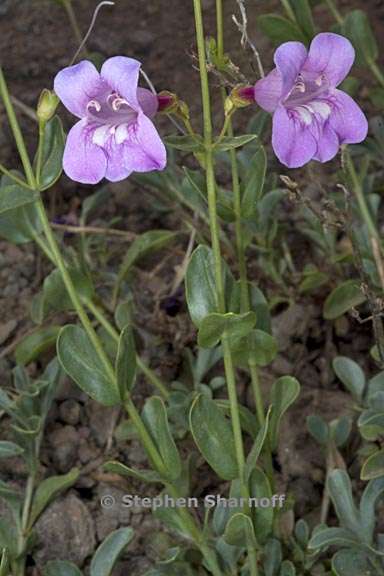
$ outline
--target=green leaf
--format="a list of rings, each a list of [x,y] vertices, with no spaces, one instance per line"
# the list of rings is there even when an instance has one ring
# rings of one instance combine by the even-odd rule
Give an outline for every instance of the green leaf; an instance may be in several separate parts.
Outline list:
[[[0,459],[5,458],[16,456],[23,454],[24,450],[22,447],[12,442],[8,441],[0,441]]]
[[[274,508],[269,504],[266,508],[260,505],[251,508],[256,537],[259,543],[264,543],[271,534],[273,528]],[[256,498],[259,502],[263,498],[268,498],[271,503],[272,491],[269,481],[266,475],[260,467],[255,467],[252,472],[249,480],[250,494],[250,498]]]
[[[284,414],[297,398],[300,391],[300,384],[294,377],[288,376],[283,376],[274,382],[271,392],[271,398],[272,412],[270,420],[269,432],[272,449],[275,449],[277,445],[279,428],[281,419]]]
[[[51,311],[57,311],[72,310],[74,307],[65,287],[60,270],[56,269],[45,278],[43,286],[43,297],[44,315]],[[94,293],[94,288],[91,279],[82,271],[71,266],[67,269],[77,294],[82,301],[92,300]]]
[[[120,335],[115,369],[116,373],[117,382],[120,392],[121,399],[124,400],[128,394],[133,388],[136,376],[136,353],[135,344],[132,327],[127,325],[122,331]]]
[[[103,464],[103,469],[109,472],[123,476],[131,477],[146,483],[161,483],[162,479],[160,475],[155,471],[151,470],[139,469],[139,470],[131,468],[117,461],[110,461]]]
[[[8,212],[14,210],[19,209],[26,206],[34,203],[38,197],[36,193],[31,190],[29,190],[16,184],[8,184],[10,185],[0,187],[0,215],[2,216]]]
[[[271,325],[271,318],[268,303],[262,291],[258,287],[251,283],[250,290],[251,309],[255,312],[256,316],[256,329],[260,330],[269,334],[271,334],[272,330]]]
[[[240,365],[246,366],[250,360],[259,366],[266,366],[274,359],[277,353],[278,345],[276,339],[268,333],[261,330],[255,329],[246,337],[236,338],[231,338],[230,343],[234,362]]]
[[[8,519],[0,517],[0,549],[7,549],[12,559],[18,555],[18,534],[16,526],[13,519]],[[7,575],[11,576],[7,571]]]
[[[41,189],[44,190],[52,186],[57,181],[61,174],[62,170],[62,164],[65,142],[65,137],[61,121],[58,116],[54,116],[51,120],[47,122],[45,127],[43,148],[42,155],[42,165],[40,177],[40,181]]]
[[[360,534],[361,528],[361,521],[359,513],[355,505],[352,494],[352,488],[350,479],[347,473],[343,470],[336,469],[329,473],[327,483],[327,488],[331,498],[341,525],[358,535]]]
[[[192,320],[195,326],[199,327],[203,319],[209,314],[217,311],[218,307],[215,284],[214,267],[214,257],[211,249],[203,245],[199,245],[194,251],[189,262],[186,274],[186,295],[189,312]]]
[[[210,348],[218,344],[224,333],[230,338],[239,338],[247,335],[252,329],[256,322],[256,315],[252,312],[248,312],[241,314],[236,314],[229,312],[225,314],[213,313],[207,315],[201,322],[198,334],[198,345],[204,348]]]
[[[34,234],[40,234],[42,230],[42,226],[35,204],[27,204],[22,207],[8,211],[0,215],[0,237],[4,238],[11,243],[16,244],[21,244],[29,242],[34,239]]]
[[[310,4],[308,0],[289,0],[291,6],[295,15],[296,21],[301,30],[303,31],[306,36],[308,40],[311,40],[315,34],[315,29]]]
[[[52,499],[75,483],[79,476],[79,469],[74,468],[67,473],[68,474],[57,476],[52,476],[40,482],[33,497],[29,520],[29,529],[32,528],[37,519]]]
[[[232,137],[225,137],[221,139],[219,143],[215,144],[214,150],[218,152],[228,151],[245,145],[257,138],[257,134],[244,134],[244,135]]]
[[[251,544],[253,546],[257,546],[253,525],[250,517],[245,514],[240,512],[241,513],[236,513],[228,520],[223,537],[226,543],[232,546],[246,547],[247,543]]]
[[[244,187],[244,191],[242,195],[241,206],[241,214],[243,218],[252,219],[256,217],[257,209],[257,205],[262,195],[267,167],[267,157],[264,149],[261,145],[252,158],[245,177]]]
[[[277,576],[279,568],[281,564],[282,560],[282,550],[281,543],[276,539],[270,539],[265,545],[263,550],[264,554],[263,569],[264,567],[264,576]]]
[[[202,138],[199,136],[193,137],[190,135],[169,135],[164,140],[166,145],[172,148],[186,152],[202,152],[204,149],[204,144]]]
[[[222,479],[229,480],[237,478],[238,472],[234,439],[232,429],[229,422],[215,402],[204,395],[198,395],[192,405],[190,412],[190,428],[196,444],[205,459],[208,463]]]
[[[317,415],[311,415],[307,417],[307,426],[308,430],[313,438],[319,443],[326,446],[329,441],[330,433],[328,425],[323,419],[323,418]]]
[[[61,326],[50,326],[45,328],[42,328],[25,337],[17,346],[15,352],[15,358],[17,363],[21,365],[26,365],[34,360],[47,350],[55,346],[57,338],[60,332]]]
[[[329,294],[324,304],[323,315],[326,320],[334,320],[341,316],[352,308],[357,306],[365,302],[366,298],[361,289],[360,286],[356,280],[349,280],[339,285]]]
[[[247,457],[245,466],[244,475],[247,481],[248,481],[253,470],[256,466],[259,457],[268,433],[269,420],[271,412],[271,408],[269,408],[266,417],[265,421],[262,427],[260,428],[253,445],[252,448]]]
[[[133,241],[125,255],[124,259],[121,265],[115,287],[115,298],[116,300],[122,283],[128,274],[132,267],[138,260],[167,246],[177,235],[177,233],[166,230],[150,230],[140,235]]]
[[[179,453],[171,433],[168,421],[166,407],[161,397],[153,396],[146,401],[142,413],[142,419],[155,444],[158,449],[169,478],[173,480],[177,480],[181,474],[182,468]]]
[[[239,412],[240,422],[242,429],[254,439],[256,438],[259,429],[257,421],[254,414],[246,407],[240,404],[239,405]],[[225,413],[223,414],[230,416],[230,404],[229,400],[223,399],[216,399],[215,402],[218,407]]]
[[[339,550],[334,556],[332,560],[332,568],[335,576],[373,576],[372,567],[364,552],[356,549],[350,548],[346,550]]]
[[[263,33],[271,39],[274,44],[279,44],[283,42],[296,40],[301,42],[306,43],[307,39],[296,23],[293,22],[277,14],[265,14],[258,17],[257,20],[259,26]]]
[[[67,561],[58,560],[48,561],[44,567],[43,572],[43,576],[82,576],[82,572],[77,568],[77,566],[72,563]]]
[[[121,554],[123,553],[126,547],[131,541],[133,539],[134,533],[133,529],[129,527],[125,527],[116,530],[107,536],[107,537],[97,549],[92,559],[90,567],[90,576],[111,576],[114,567]]]
[[[375,529],[376,519],[375,509],[376,505],[384,491],[384,476],[370,481],[364,490],[360,502],[360,515],[361,521],[360,532],[364,537],[364,541],[369,544],[372,544]]]
[[[343,546],[354,547],[359,544],[359,541],[355,534],[349,530],[337,527],[335,528],[325,528],[315,533],[310,540],[308,544],[308,549],[322,549],[331,546]]]
[[[357,363],[349,358],[343,356],[339,356],[333,359],[332,364],[334,371],[339,379],[340,379],[348,391],[350,392],[354,399],[360,403],[362,400],[365,388],[366,380],[363,371]]]
[[[371,441],[375,441],[378,437],[382,435],[384,427],[384,411],[380,412],[376,412],[375,410],[365,410],[360,416],[358,420],[358,425],[360,433],[364,439]]]
[[[346,14],[343,26],[343,34],[351,40],[356,52],[356,63],[361,66],[369,64],[377,60],[379,53],[378,46],[367,15],[365,11],[361,10],[354,10]]]
[[[57,352],[60,363],[65,371],[77,384],[80,388],[95,400],[106,406],[112,406],[120,403],[120,396],[116,383],[111,380],[86,333],[81,327],[73,325],[68,325],[60,330],[57,345]]]
[[[306,521],[302,519],[301,519],[296,522],[295,529],[295,536],[301,547],[305,549],[307,546],[309,539],[309,527]]]
[[[336,446],[340,448],[342,446],[346,443],[349,437],[351,430],[352,425],[349,417],[345,416],[331,422],[330,431],[334,442]]]
[[[362,467],[361,474],[361,480],[369,480],[381,477],[384,477],[384,449],[374,452],[364,463]]]
[[[284,560],[281,566],[279,576],[296,576],[296,569],[294,565],[291,561],[287,560]]]

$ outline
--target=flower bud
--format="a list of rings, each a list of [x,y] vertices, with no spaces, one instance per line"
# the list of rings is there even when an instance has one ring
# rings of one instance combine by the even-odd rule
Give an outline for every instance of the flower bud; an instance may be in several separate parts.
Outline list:
[[[177,95],[168,91],[163,91],[158,94],[158,111],[168,114],[174,114],[180,117],[185,119],[189,119],[189,108],[187,104],[183,101],[179,99]]]
[[[178,96],[168,91],[162,91],[157,95],[158,103],[158,111],[165,113],[171,113],[175,112],[178,108],[179,101]]]
[[[37,115],[39,120],[43,122],[49,121],[53,116],[59,103],[59,99],[54,92],[44,88],[40,95],[37,108]]]
[[[234,108],[242,108],[247,106],[255,102],[254,91],[254,86],[238,85],[232,90],[228,97],[232,104]]]

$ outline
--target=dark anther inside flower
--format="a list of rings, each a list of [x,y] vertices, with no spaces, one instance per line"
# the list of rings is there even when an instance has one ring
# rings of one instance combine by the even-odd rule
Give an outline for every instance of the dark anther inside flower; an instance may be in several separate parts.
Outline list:
[[[57,74],[54,85],[55,92],[69,111],[81,119],[69,132],[64,153],[63,164],[64,170],[69,177],[78,182],[95,184],[105,177],[111,181],[118,181],[125,178],[134,171],[145,172],[164,169],[166,162],[166,150],[152,122],[158,108],[157,96],[148,90],[138,86],[140,63],[134,59],[123,57],[114,57],[107,60],[99,73],[91,62],[83,61],[76,65],[66,68]]]
[[[339,35],[331,33],[321,33],[314,38],[308,52],[304,45],[298,42],[288,42],[281,45],[275,52],[274,59],[276,66],[267,76],[256,83],[254,94],[256,102],[267,111],[273,113],[272,145],[277,156],[281,162],[291,168],[300,167],[313,159],[322,162],[328,161],[334,157],[342,144],[358,143],[364,140],[367,134],[368,124],[363,112],[350,96],[337,88],[347,75],[354,61],[355,53],[350,41]]]

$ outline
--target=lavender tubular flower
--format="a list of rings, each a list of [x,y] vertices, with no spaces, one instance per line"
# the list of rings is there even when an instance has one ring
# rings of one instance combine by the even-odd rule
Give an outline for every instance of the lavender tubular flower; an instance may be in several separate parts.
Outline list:
[[[320,33],[313,39],[308,53],[304,45],[299,42],[286,42],[277,49],[274,56],[275,67],[267,76],[256,83],[254,91],[255,100],[263,109],[273,114],[272,146],[280,161],[290,168],[301,167],[312,159],[322,162],[330,161],[338,152],[340,145],[350,143],[359,143],[365,139],[368,131],[368,124],[366,118],[360,108],[349,95],[336,88],[348,74],[355,59],[355,53],[352,44],[345,38],[335,33]]]
[[[68,177],[80,183],[96,184],[104,178],[113,182],[123,180],[133,172],[146,172],[165,169],[166,163],[166,149],[152,121],[157,111],[158,105],[157,97],[148,90],[138,86],[140,63],[131,58],[116,56],[104,62],[100,74],[91,62],[83,61],[60,71],[55,77],[54,90],[67,109],[81,120],[72,127],[68,135],[63,160],[63,168]]]

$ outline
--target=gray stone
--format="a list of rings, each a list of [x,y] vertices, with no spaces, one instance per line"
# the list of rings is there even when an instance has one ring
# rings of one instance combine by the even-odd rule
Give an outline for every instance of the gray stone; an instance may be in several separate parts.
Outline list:
[[[95,532],[93,519],[87,507],[75,494],[71,493],[65,497],[52,503],[43,513],[37,522],[35,528],[37,534],[39,547],[34,554],[34,559],[40,568],[50,560],[68,560],[81,567],[85,560],[93,551],[95,547]]]
[[[50,435],[50,443],[53,448],[52,453],[52,459],[56,468],[61,472],[67,472],[75,463],[77,457],[79,438],[75,428],[72,426],[68,425],[61,428],[55,429]]]

